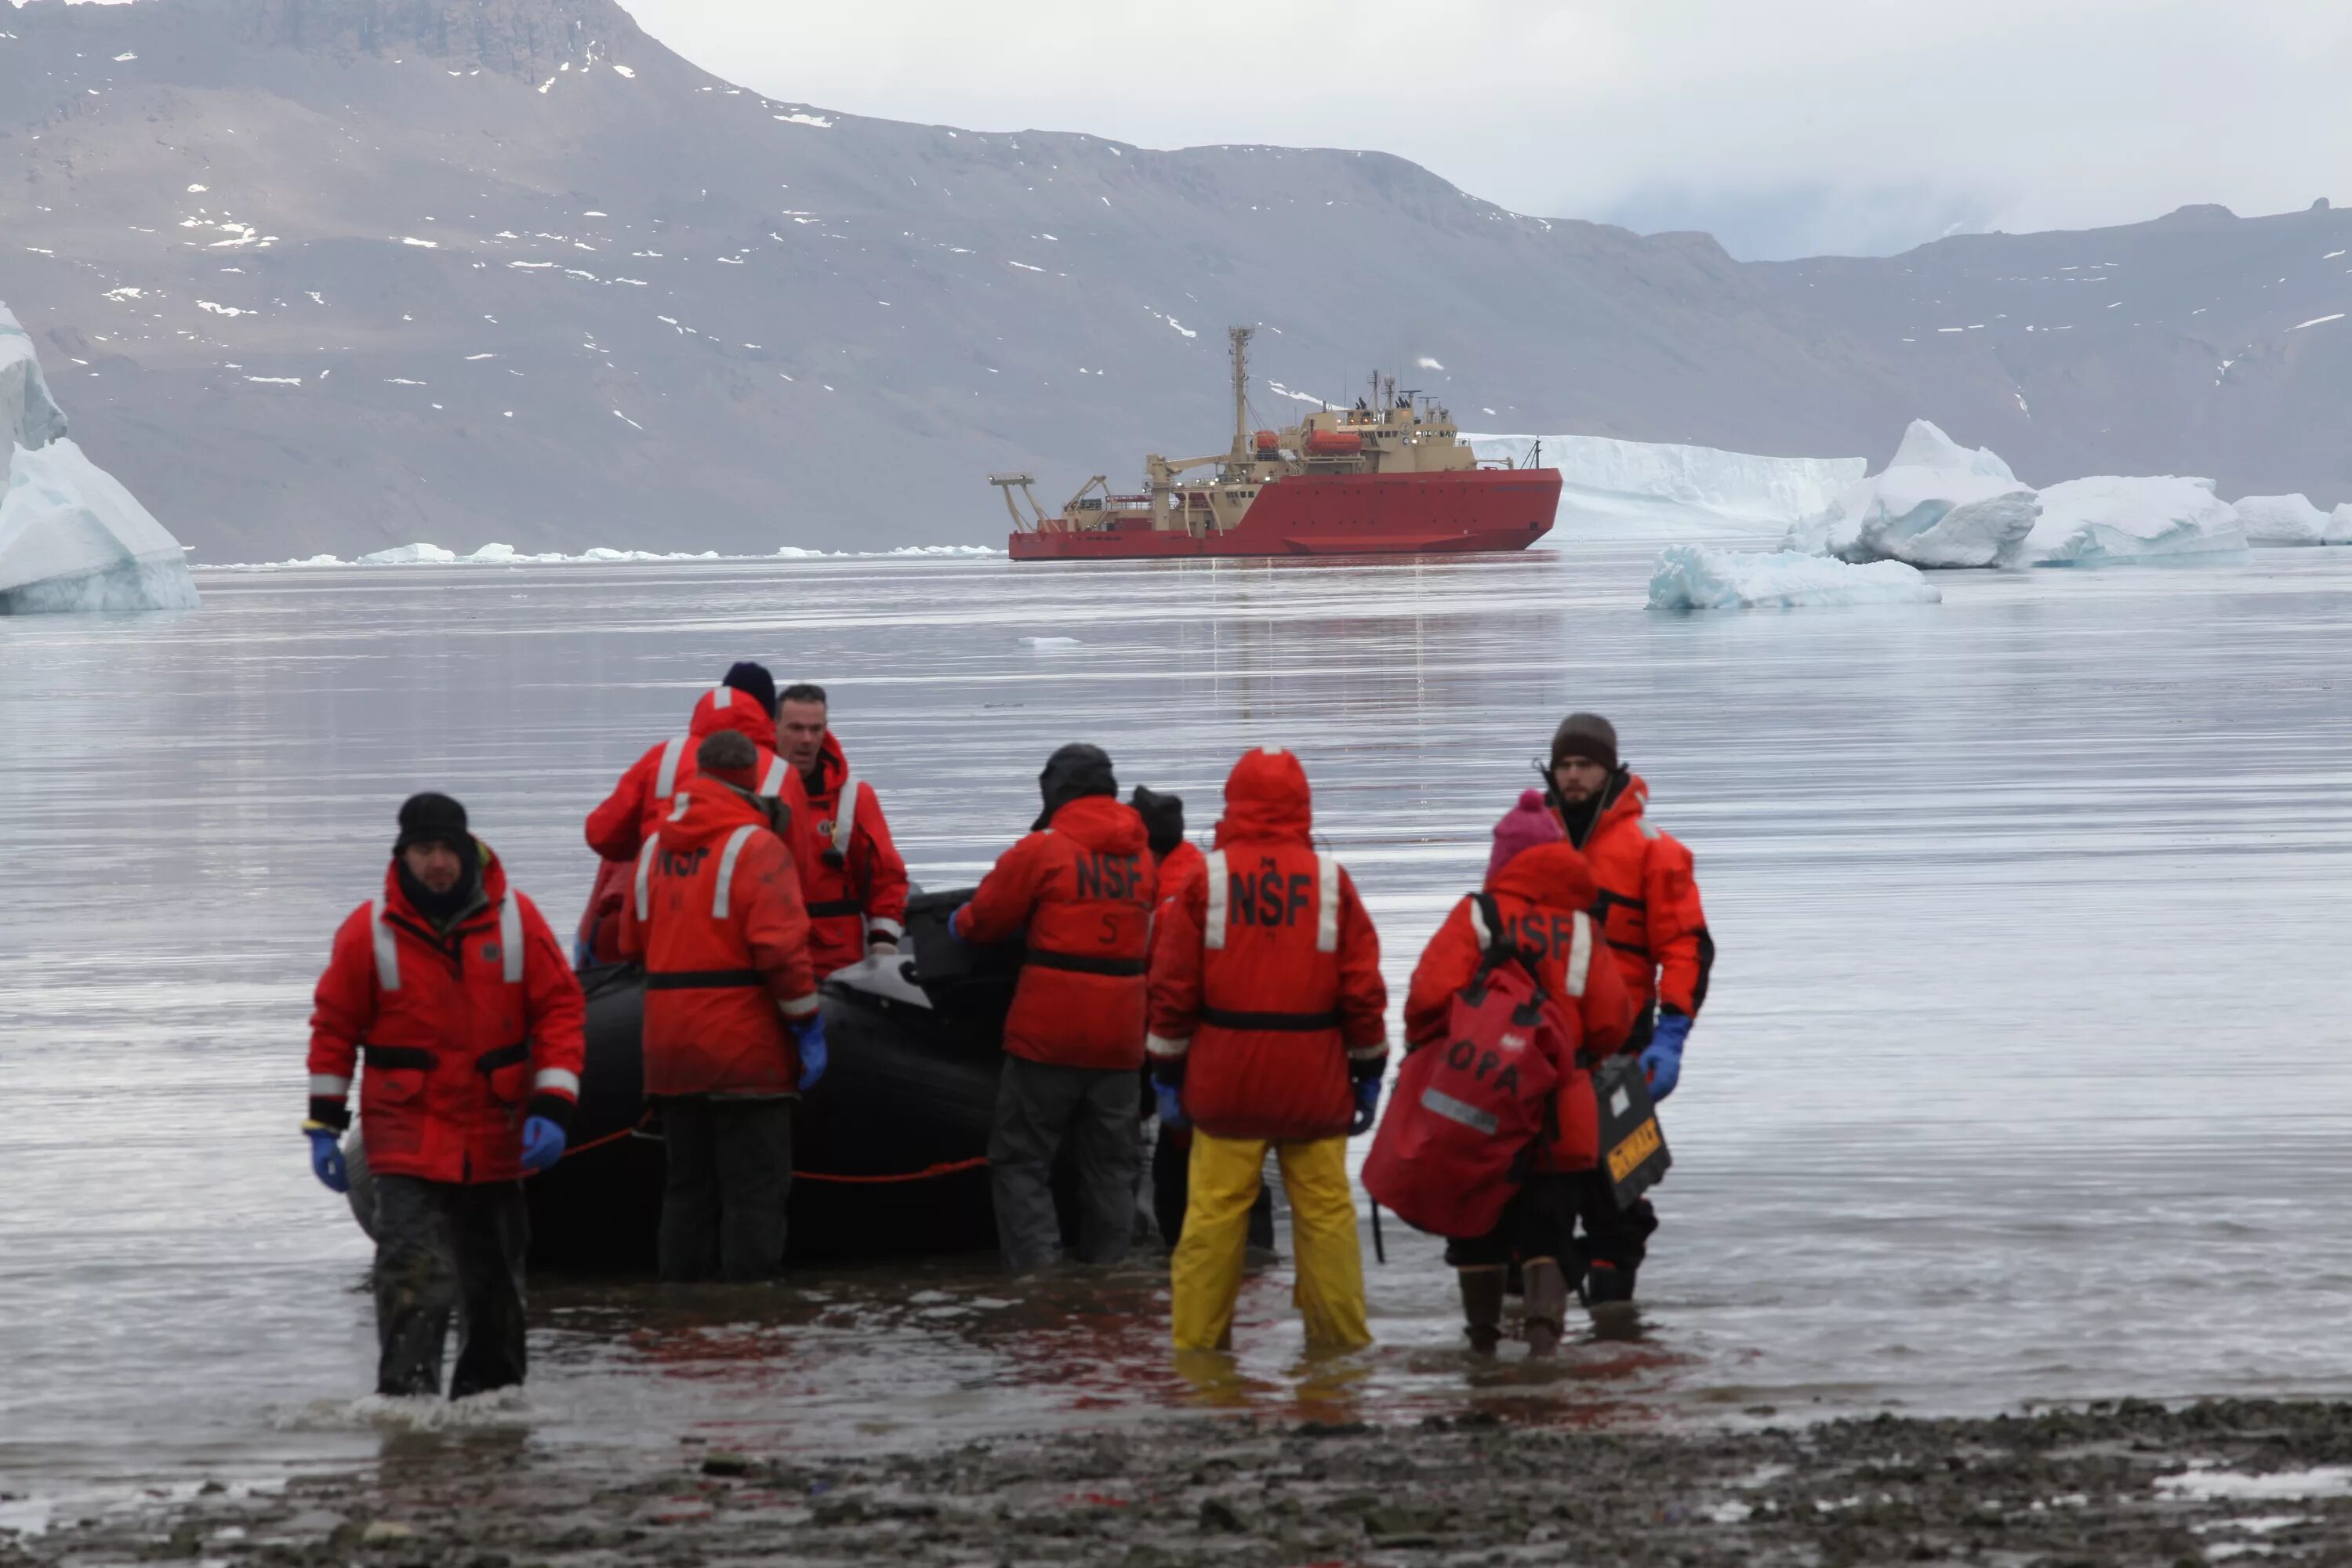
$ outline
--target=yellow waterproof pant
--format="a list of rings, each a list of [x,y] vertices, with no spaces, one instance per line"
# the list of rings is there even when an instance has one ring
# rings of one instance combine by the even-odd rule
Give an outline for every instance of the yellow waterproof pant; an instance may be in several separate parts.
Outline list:
[[[1178,1350],[1229,1350],[1232,1321],[1244,1260],[1249,1212],[1259,1190],[1267,1141],[1223,1139],[1194,1130],[1189,1168],[1189,1197],[1181,1237],[1172,1258],[1173,1338]],[[1318,1349],[1353,1349],[1370,1344],[1354,1205],[1346,1167],[1344,1137],[1275,1145],[1292,1215],[1297,1273],[1294,1301],[1304,1316],[1308,1345]]]

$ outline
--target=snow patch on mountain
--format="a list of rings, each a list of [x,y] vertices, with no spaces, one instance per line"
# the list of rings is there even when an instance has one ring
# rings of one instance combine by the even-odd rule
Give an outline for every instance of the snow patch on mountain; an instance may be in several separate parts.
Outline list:
[[[1866,459],[1767,457],[1685,445],[1637,442],[1587,436],[1465,435],[1481,461],[1555,468],[1562,474],[1559,529],[1581,538],[1686,538],[1779,533],[1798,520],[1824,509],[1866,472]]]

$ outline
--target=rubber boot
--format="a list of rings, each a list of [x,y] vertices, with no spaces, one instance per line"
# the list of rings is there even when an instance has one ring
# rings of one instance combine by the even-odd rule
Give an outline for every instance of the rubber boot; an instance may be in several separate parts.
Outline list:
[[[1557,1261],[1542,1258],[1527,1262],[1524,1271],[1526,1315],[1524,1331],[1531,1359],[1548,1359],[1556,1354],[1563,1332],[1568,1293],[1566,1276]]]
[[[1596,1260],[1591,1267],[1585,1280],[1585,1295],[1596,1334],[1602,1339],[1626,1339],[1639,1337],[1639,1313],[1633,1300],[1635,1270]]]
[[[1492,1358],[1499,1345],[1505,1290],[1505,1274],[1500,1268],[1481,1268],[1458,1269],[1467,1334],[1473,1354]]]

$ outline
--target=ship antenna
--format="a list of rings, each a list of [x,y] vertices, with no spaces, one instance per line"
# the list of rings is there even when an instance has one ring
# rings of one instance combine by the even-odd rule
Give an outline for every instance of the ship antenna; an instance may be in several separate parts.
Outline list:
[[[1247,430],[1247,345],[1254,334],[1254,327],[1238,326],[1228,329],[1232,350],[1235,423],[1230,461],[1239,464],[1248,460]]]

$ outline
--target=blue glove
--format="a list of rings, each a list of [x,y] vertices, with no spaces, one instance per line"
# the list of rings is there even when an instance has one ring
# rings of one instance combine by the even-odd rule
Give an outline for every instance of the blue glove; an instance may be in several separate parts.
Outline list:
[[[1189,1122],[1182,1107],[1181,1086],[1155,1079],[1154,1086],[1159,1118],[1163,1128],[1171,1131],[1181,1130],[1188,1126]]]
[[[1355,1081],[1352,1088],[1356,1109],[1349,1129],[1349,1136],[1359,1135],[1370,1130],[1374,1124],[1381,1083],[1378,1077],[1367,1077]]]
[[[959,945],[964,945],[966,940],[960,928],[968,916],[971,906],[968,900],[952,911],[946,925],[946,931],[950,941]]]
[[[538,1173],[555,1164],[564,1153],[568,1140],[565,1131],[550,1118],[533,1116],[527,1119],[523,1130],[522,1168],[528,1173]]]
[[[331,1191],[339,1194],[348,1194],[349,1181],[345,1159],[341,1150],[339,1136],[333,1130],[321,1127],[306,1130],[311,1144],[311,1165],[317,1179]]]
[[[793,1024],[801,1067],[799,1088],[803,1093],[814,1089],[824,1077],[829,1060],[822,1013],[811,1015],[805,1021]]]
[[[1672,1094],[1678,1081],[1684,1050],[1693,1020],[1686,1015],[1664,1014],[1658,1017],[1651,1043],[1642,1052],[1638,1059],[1654,1100],[1661,1101]]]

